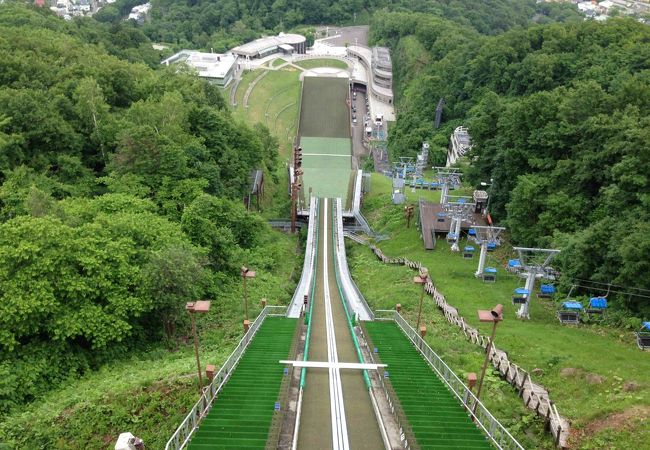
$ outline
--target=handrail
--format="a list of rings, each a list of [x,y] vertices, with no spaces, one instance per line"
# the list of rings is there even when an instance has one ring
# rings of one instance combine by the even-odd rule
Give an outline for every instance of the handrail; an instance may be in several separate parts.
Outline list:
[[[187,415],[181,424],[168,441],[164,450],[179,450],[184,448],[189,442],[193,434],[197,429],[201,421],[208,413],[214,401],[232,373],[252,339],[267,316],[285,316],[287,307],[283,306],[266,306],[260,313],[251,325],[234,350],[215,375],[212,381],[204,390],[202,395]]]
[[[337,220],[335,225],[337,229],[336,241],[334,243],[337,249],[336,257],[335,258],[339,263],[339,270],[344,292],[346,292],[346,298],[351,311],[358,314],[361,320],[373,320],[373,314],[365,299],[351,277],[345,256],[345,248],[344,237],[341,213],[342,213],[341,200],[337,198],[335,207],[338,212]]]
[[[313,275],[311,279],[311,283],[309,307],[309,312],[305,312],[307,323],[307,328],[305,342],[305,347],[303,353],[303,360],[307,361],[308,355],[311,332],[314,298],[316,282],[316,276],[318,265],[318,252],[320,240],[320,228],[319,224],[320,218],[320,202],[317,198],[312,198],[313,215],[310,210],[310,220],[313,220],[312,224],[315,235],[314,242],[315,240],[314,262],[312,266]],[[297,449],[297,443],[300,425],[302,407],[303,393],[306,377],[306,368],[302,368],[300,376],[299,390],[293,436],[292,447],[293,450]]]
[[[342,300],[342,303],[348,326],[359,362],[363,363],[364,359],[354,329],[352,320],[349,311],[351,308],[347,295],[343,292],[342,285],[339,273],[340,270],[338,262],[336,257],[334,257],[335,278],[339,294]],[[336,243],[338,240],[338,227],[332,226],[333,251],[338,255],[339,247]],[[332,208],[333,223],[337,217],[337,212],[340,213],[341,200],[337,199],[335,208]],[[373,388],[367,370],[363,369],[363,374],[364,380],[368,389]]]
[[[288,317],[298,318],[303,307],[303,301],[304,295],[308,293],[311,285],[315,277],[315,271],[314,266],[316,259],[315,255],[317,252],[317,244],[315,236],[318,225],[316,218],[318,203],[316,198],[312,197],[310,202],[309,221],[307,240],[305,248],[305,256],[301,276],[293,296],[289,307],[287,311]]]
[[[393,320],[402,330],[450,390],[467,410],[474,420],[496,446],[500,449],[514,449],[523,450],[524,448],[490,412],[474,394],[430,347],[397,311],[387,310],[377,310],[376,317],[380,320]]]

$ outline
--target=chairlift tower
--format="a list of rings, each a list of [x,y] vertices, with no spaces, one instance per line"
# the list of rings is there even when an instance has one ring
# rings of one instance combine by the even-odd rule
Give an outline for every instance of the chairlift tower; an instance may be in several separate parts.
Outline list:
[[[463,221],[471,223],[473,222],[473,212],[475,208],[475,204],[466,202],[464,197],[458,197],[458,201],[445,203],[443,206],[444,210],[451,216],[450,230],[447,238],[449,242],[452,242],[451,251],[459,251],[459,246],[461,226]]]
[[[393,171],[396,177],[396,174],[401,173],[402,175],[402,179],[406,180],[407,172],[414,170],[414,165],[412,157],[399,157],[399,162],[394,162],[394,169]]]
[[[548,278],[555,277],[555,271],[550,265],[551,261],[561,250],[535,248],[513,247],[518,252],[521,265],[521,273],[526,279],[525,289],[527,292],[525,302],[521,304],[517,314],[517,318],[523,318],[530,319],[529,312],[529,306],[531,295],[533,291],[535,280],[538,278]]]
[[[442,187],[441,198],[440,203],[444,205],[447,203],[449,189],[451,187],[455,189],[461,186],[460,176],[461,177],[460,169],[455,168],[437,167],[434,166],[433,169],[437,171],[437,181]]]
[[[485,267],[485,263],[487,252],[488,244],[491,243],[499,244],[499,235],[506,229],[502,227],[482,226],[474,226],[473,228],[476,234],[474,241],[481,246],[478,268],[475,274],[476,277],[482,277]]]
[[[427,142],[423,142],[421,152],[417,155],[415,169],[415,173],[418,177],[422,177],[425,168],[428,161],[429,148],[431,148]]]

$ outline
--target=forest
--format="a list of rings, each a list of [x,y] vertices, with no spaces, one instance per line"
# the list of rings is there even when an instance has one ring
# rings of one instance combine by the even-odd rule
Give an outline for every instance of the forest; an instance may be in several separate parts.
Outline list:
[[[415,155],[424,139],[433,142],[435,164],[444,164],[448,139],[454,127],[467,124],[474,144],[466,174],[474,185],[491,180],[493,218],[507,227],[514,245],[562,248],[557,264],[567,288],[576,280],[622,285],[629,294],[639,293],[634,288],[650,289],[650,279],[639,275],[648,271],[649,260],[650,148],[648,131],[650,104],[650,28],[631,19],[608,20],[606,24],[578,21],[513,29],[494,37],[486,37],[427,14],[385,12],[374,15],[371,29],[374,41],[391,47],[395,56],[399,117],[388,139],[393,155]],[[618,297],[615,305],[640,317],[649,316],[650,307],[645,297],[626,295]],[[431,124],[439,98],[445,98],[442,128],[434,131]]]
[[[152,45],[221,51],[264,34],[330,24],[371,24],[371,42],[392,48],[398,118],[389,131],[391,156],[415,155],[424,139],[432,143],[431,164],[442,164],[452,128],[467,124],[475,144],[465,173],[473,185],[490,180],[491,207],[495,221],[508,227],[512,244],[562,248],[557,264],[567,288],[575,279],[617,284],[629,291],[650,288],[650,278],[643,276],[650,268],[650,28],[626,18],[602,23],[586,22],[570,5],[538,4],[532,0],[361,0],[189,1],[153,0],[152,17],[141,26],[122,19],[137,0],[118,0],[93,17],[63,21],[48,11],[9,0],[0,5],[0,418],[14,417],[13,425],[0,424],[0,438],[20,442],[24,408],[58,389],[123,359],[155,352],[171,355],[185,345],[188,322],[184,301],[211,297],[216,306],[210,317],[219,346],[234,336],[227,310],[240,300],[238,268],[245,261],[261,273],[258,292],[289,297],[293,266],[280,275],[277,261],[295,262],[295,240],[284,244],[260,215],[247,212],[241,203],[252,169],[264,169],[269,190],[279,183],[277,172],[283,169],[276,138],[262,125],[247,125],[234,120],[220,90],[190,74],[160,66],[161,55]],[[640,296],[615,296],[612,324],[626,326],[650,315],[650,304]],[[53,435],[31,433],[33,448],[52,448],[60,437],[59,415],[50,424]],[[441,97],[445,99],[442,128],[433,131],[434,110]],[[98,403],[96,416],[106,416]]]
[[[151,18],[141,29],[152,41],[165,43],[177,48],[195,48],[220,52],[258,37],[263,33],[275,33],[307,25],[332,24],[343,25],[366,24],[376,11],[406,11],[424,13],[449,19],[460,25],[473,28],[484,34],[497,34],[515,26],[525,26],[533,18],[537,21],[557,20],[567,14],[577,14],[572,9],[557,5],[537,5],[534,0],[489,0],[478,2],[470,0],[430,1],[418,0],[264,0],[258,1],[212,0],[199,0],[184,2],[169,0],[153,0]],[[97,20],[109,23],[118,23],[139,0],[120,0],[102,9],[96,16]]]
[[[49,13],[16,5],[2,5],[0,13],[0,415],[38,397],[65,380],[152,344],[176,339],[177,326],[187,322],[183,301],[227,296],[237,282],[240,263],[246,259],[271,273],[276,250],[270,229],[258,215],[247,213],[241,201],[253,169],[265,169],[271,184],[277,163],[277,142],[262,125],[252,128],[233,121],[217,88],[189,74],[178,74],[166,69],[154,71],[145,64],[148,53],[140,47],[148,39],[126,25],[91,26],[88,20],[68,24]]]

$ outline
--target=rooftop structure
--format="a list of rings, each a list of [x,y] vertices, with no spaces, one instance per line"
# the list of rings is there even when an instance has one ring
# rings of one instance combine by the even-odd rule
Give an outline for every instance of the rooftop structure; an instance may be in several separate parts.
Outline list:
[[[261,58],[276,53],[297,53],[302,54],[306,53],[306,38],[298,34],[289,34],[281,33],[277,36],[272,36],[260,38],[242,45],[236,47],[232,49],[233,53],[244,58],[251,59]]]
[[[347,53],[349,57],[353,57],[358,59],[369,74],[368,81],[368,87],[371,98],[376,99],[385,104],[392,105],[393,98],[392,85],[392,68],[390,54],[387,48],[380,47],[370,48],[358,45],[351,45],[347,47]]]
[[[161,64],[168,65],[174,63],[181,63],[196,70],[199,76],[219,85],[220,86],[227,86],[233,77],[237,62],[237,56],[233,54],[226,54],[206,53],[190,50],[183,50],[161,62]]]
[[[128,20],[130,19],[142,23],[152,6],[150,2],[143,4],[134,6],[131,11],[127,19]]]
[[[459,158],[465,155],[467,151],[471,149],[471,138],[466,127],[458,126],[454,131],[450,139],[450,144],[447,157],[446,167],[453,165]]]
[[[377,85],[390,89],[392,86],[392,66],[390,54],[388,48],[382,47],[374,47],[372,50],[371,64],[372,68],[372,73],[374,81]]]

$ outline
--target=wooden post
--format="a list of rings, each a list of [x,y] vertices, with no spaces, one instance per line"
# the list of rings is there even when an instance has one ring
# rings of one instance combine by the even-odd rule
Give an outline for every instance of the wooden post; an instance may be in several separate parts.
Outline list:
[[[206,367],[206,377],[211,383],[213,379],[216,369],[217,368],[213,365],[208,364]]]

